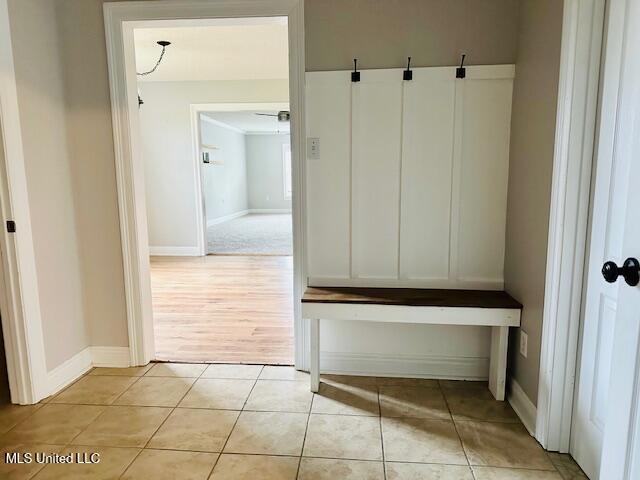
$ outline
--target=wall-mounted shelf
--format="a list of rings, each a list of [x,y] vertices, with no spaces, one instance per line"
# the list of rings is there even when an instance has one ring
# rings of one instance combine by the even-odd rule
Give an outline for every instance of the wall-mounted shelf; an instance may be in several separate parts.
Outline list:
[[[200,145],[202,162],[208,165],[224,165],[224,160],[220,159],[218,156],[219,147],[212,145],[203,143]]]

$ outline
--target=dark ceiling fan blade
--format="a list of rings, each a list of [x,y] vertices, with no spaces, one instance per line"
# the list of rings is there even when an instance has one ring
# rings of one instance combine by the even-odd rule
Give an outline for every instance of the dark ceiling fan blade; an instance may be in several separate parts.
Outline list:
[[[254,112],[255,115],[264,116],[276,117],[278,120],[278,122],[288,122],[290,119],[290,112],[285,110],[281,111],[280,110],[277,114],[273,114],[263,113]]]

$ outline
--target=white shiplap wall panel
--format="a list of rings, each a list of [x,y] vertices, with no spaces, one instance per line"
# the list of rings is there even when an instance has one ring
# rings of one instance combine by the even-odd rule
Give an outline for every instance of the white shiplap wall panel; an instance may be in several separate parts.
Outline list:
[[[427,282],[447,282],[449,278],[449,243],[450,239],[451,191],[455,89],[455,81],[450,68],[431,68],[414,71],[413,80],[404,83],[403,104],[402,159],[400,250],[400,278],[408,280],[421,280]]]
[[[470,78],[460,84],[463,89],[462,98],[463,105],[459,200],[457,259],[457,280],[486,286],[486,288],[502,288],[503,280],[509,151],[512,87],[512,79],[476,79]]]
[[[502,289],[512,85],[515,69],[513,65],[467,67],[466,79],[455,79],[454,67],[417,68],[413,70],[413,81],[402,81],[402,69],[361,71],[361,82],[351,83],[350,72],[313,72],[307,74],[307,137],[320,137],[321,159],[308,159],[307,205],[309,282],[313,285],[351,285]]]
[[[351,153],[351,85],[349,72],[318,72],[306,76],[306,87],[307,137],[321,138],[320,159],[307,159],[306,169],[307,173],[306,211],[307,219],[307,248],[308,270],[313,277],[333,280],[350,278],[350,253]]]
[[[352,85],[352,278],[398,280],[399,216],[402,96],[402,79],[396,70],[367,71],[360,81]]]

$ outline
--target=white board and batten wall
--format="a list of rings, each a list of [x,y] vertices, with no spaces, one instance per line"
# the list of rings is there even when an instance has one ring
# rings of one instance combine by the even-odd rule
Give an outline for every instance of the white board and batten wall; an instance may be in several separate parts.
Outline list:
[[[414,68],[412,81],[403,81],[401,69],[363,70],[360,82],[352,82],[349,71],[313,72],[306,73],[307,183],[307,270],[309,286],[371,286],[480,289],[503,289],[503,273],[512,89],[515,72],[514,65],[467,66],[465,79],[456,79],[455,67]],[[350,365],[364,371],[375,363],[393,373],[486,378],[489,353],[489,330],[481,327],[382,325],[373,332],[369,324],[345,325],[323,321],[323,368],[346,364],[331,358],[351,359]],[[340,339],[358,337],[354,349]],[[311,139],[316,139],[319,154],[311,151]],[[394,351],[401,356],[392,361]],[[421,341],[410,341],[416,334]]]

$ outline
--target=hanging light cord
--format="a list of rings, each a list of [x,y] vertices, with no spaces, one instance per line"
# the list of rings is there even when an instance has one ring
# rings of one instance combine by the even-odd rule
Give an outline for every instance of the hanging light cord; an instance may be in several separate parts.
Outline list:
[[[152,69],[145,72],[140,73],[136,72],[138,76],[145,76],[150,74],[156,71],[162,60],[165,53],[166,47],[166,45],[162,45],[162,50],[158,59],[156,63]]]

